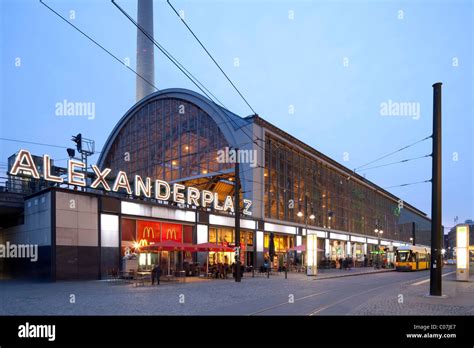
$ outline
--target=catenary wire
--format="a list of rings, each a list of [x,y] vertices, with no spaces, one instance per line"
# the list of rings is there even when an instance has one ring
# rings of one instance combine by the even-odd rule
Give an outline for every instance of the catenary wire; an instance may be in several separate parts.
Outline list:
[[[411,158],[406,159],[399,161],[388,163],[380,165],[367,168],[364,168],[364,171],[379,168],[396,164],[403,163],[407,162],[432,156],[431,154],[427,154],[427,155]]]
[[[432,137],[431,135],[429,136],[428,136],[415,142],[398,149],[385,155],[378,158],[365,164],[358,167],[354,169],[354,173],[355,172],[361,168],[365,167],[370,164],[374,163],[380,160],[390,156],[401,151],[406,149],[419,143],[428,139]]]
[[[181,21],[182,22],[197,41],[203,49],[226,78],[228,81],[237,92],[253,113],[255,115],[257,115],[256,111],[254,110],[247,100],[231,80],[221,67],[214,58],[201,41],[194,32],[189,26],[186,22],[179,14],[175,8],[173,6],[169,0],[167,0],[168,5],[171,7]]]

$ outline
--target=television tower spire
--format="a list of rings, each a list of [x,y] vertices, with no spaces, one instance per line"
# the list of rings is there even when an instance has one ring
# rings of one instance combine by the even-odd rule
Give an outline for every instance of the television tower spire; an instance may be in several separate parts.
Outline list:
[[[154,84],[154,47],[152,42],[137,28],[137,73],[145,79],[136,76],[136,100],[137,102],[150,94],[154,92],[154,88],[148,83],[144,79]],[[137,0],[137,21],[139,26],[153,38],[153,0]]]

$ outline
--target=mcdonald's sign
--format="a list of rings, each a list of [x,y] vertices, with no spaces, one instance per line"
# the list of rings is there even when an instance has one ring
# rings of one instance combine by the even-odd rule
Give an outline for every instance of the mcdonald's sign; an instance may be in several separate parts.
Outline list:
[[[150,237],[153,238],[155,238],[154,228],[150,226],[145,226],[143,229],[142,236],[140,237],[150,239]]]
[[[143,240],[147,241],[148,245],[151,242],[160,242],[161,227],[161,223],[159,222],[141,220],[137,220],[136,240],[140,241]]]
[[[182,225],[178,224],[165,223],[161,223],[162,227],[161,232],[162,241],[169,240],[170,240],[182,243]]]

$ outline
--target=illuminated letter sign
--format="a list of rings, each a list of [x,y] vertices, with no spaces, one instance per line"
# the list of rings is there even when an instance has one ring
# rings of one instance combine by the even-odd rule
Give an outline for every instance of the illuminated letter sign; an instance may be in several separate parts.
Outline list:
[[[62,183],[63,181],[64,180],[60,177],[54,176],[51,174],[51,161],[49,155],[44,154],[46,155],[43,156],[44,174],[44,178],[45,180],[54,182],[58,183]]]
[[[38,180],[40,177],[32,157],[29,151],[21,149],[19,152],[15,160],[14,164],[10,173],[10,175],[18,175],[18,173],[25,174],[29,175]]]
[[[121,189],[125,190],[128,195],[134,195],[138,197],[154,198],[161,201],[171,201],[175,203],[197,207],[210,208],[219,211],[234,212],[236,203],[231,195],[227,195],[220,200],[217,192],[212,192],[182,185],[183,184],[173,183],[173,190],[171,190],[170,184],[163,180],[155,180],[153,187],[151,178],[147,177],[144,179],[139,175],[135,175],[132,187],[125,171],[118,171],[112,186],[108,183],[106,178],[111,172],[110,168],[101,169],[95,165],[91,165],[92,170],[95,177],[89,187],[97,190],[100,186],[106,191],[112,191],[117,192]],[[13,176],[22,175],[27,175],[35,179],[41,178],[35,163],[33,157],[29,151],[21,149],[16,156],[15,161],[9,174]],[[88,183],[86,175],[87,171],[86,164],[78,160],[69,159],[67,168],[67,184],[72,185],[86,187]],[[43,157],[43,177],[45,181],[60,183],[66,182],[62,177],[56,176],[51,173],[51,160],[49,155],[45,154]],[[243,206],[242,213],[245,215],[252,215],[250,208],[252,205],[252,201],[247,199],[243,199]]]
[[[160,180],[156,180],[155,185],[155,198],[157,199],[166,201],[167,200],[170,198],[170,190],[171,192],[170,186],[167,182]],[[164,188],[165,192],[164,194],[161,193],[161,189]]]
[[[112,170],[108,168],[101,172],[99,168],[95,165],[93,165],[91,166],[96,175],[96,179],[92,182],[91,187],[95,189],[100,185],[98,184],[102,184],[102,185],[106,191],[110,191],[110,187],[105,178],[110,172]]]
[[[76,172],[74,168],[78,168],[85,169],[85,164],[82,162],[71,159],[71,160],[68,161],[68,183],[72,185],[82,186],[84,187],[86,186],[85,175],[83,172]]]
[[[150,198],[151,196],[151,180],[148,176],[146,179],[146,184],[144,183],[142,179],[139,175],[135,175],[134,188],[136,197],[137,196],[141,196],[142,191],[144,195],[144,196]]]
[[[209,203],[209,205],[213,202],[214,196],[212,192],[205,190],[203,190],[201,195],[202,207],[206,208],[208,205]]]
[[[130,185],[128,179],[127,174],[124,172],[123,171],[119,171],[113,186],[113,191],[117,192],[119,188],[121,188],[125,189],[128,194],[132,194]]]
[[[193,187],[188,187],[187,190],[187,204],[190,205],[194,204],[197,207],[199,207],[199,202],[200,194],[199,190]]]
[[[185,189],[185,186],[180,184],[175,183],[173,186],[173,201],[177,203],[184,204],[185,202],[184,197],[184,193],[179,191]]]

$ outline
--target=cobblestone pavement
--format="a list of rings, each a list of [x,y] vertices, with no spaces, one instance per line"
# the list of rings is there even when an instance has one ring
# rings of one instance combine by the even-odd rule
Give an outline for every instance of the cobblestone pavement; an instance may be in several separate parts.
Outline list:
[[[324,315],[405,314],[430,315],[449,314],[474,315],[474,283],[457,283],[452,280],[452,274],[443,278],[444,291],[449,295],[446,299],[436,299],[424,297],[430,284],[411,285],[428,278],[429,273],[425,271],[411,273],[389,272],[320,280],[301,274],[290,273],[287,280],[283,274],[272,276],[268,279],[262,276],[253,278],[244,277],[241,283],[237,283],[232,280],[205,280],[197,282],[162,284],[158,286],[111,285],[105,281],[95,281],[40,283],[0,280],[0,315]],[[403,303],[398,302],[400,293],[403,297]]]
[[[394,289],[390,289],[385,293],[373,297],[366,302],[358,306],[348,313],[352,315],[417,315],[421,314],[426,315],[474,315],[474,277],[471,276],[471,282],[455,282],[455,274],[450,274],[443,279],[442,288],[442,292],[444,296],[440,298],[429,296],[429,282],[417,285],[406,284]]]

